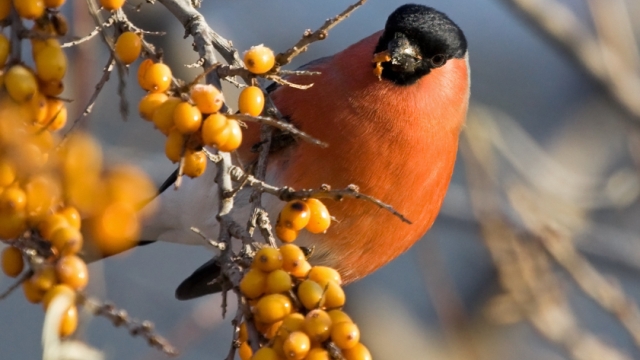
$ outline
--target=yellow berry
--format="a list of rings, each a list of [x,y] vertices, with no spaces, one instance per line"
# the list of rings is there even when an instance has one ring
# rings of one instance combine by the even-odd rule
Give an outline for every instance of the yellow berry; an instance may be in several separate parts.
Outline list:
[[[181,101],[180,98],[174,97],[170,97],[164,102],[154,111],[152,116],[152,120],[154,124],[163,134],[168,135],[169,131],[174,127],[173,114],[174,110]]]
[[[124,4],[126,0],[100,0],[100,5],[105,9],[109,11],[117,10],[121,8]]]
[[[0,158],[0,187],[4,187],[8,186],[12,184],[16,178],[16,169],[14,165],[9,161],[3,158]]]
[[[259,87],[255,86],[248,86],[242,90],[239,96],[238,104],[240,113],[249,115],[254,116],[258,116],[261,114],[264,107],[264,95],[262,91]]]
[[[202,126],[202,136],[204,144],[210,146],[218,146],[226,142],[230,135],[231,128],[227,126],[228,121],[227,117],[220,113],[216,113],[208,116],[205,120]]]
[[[139,56],[141,52],[142,46],[142,41],[139,35],[133,32],[128,31],[122,33],[118,38],[115,43],[115,48],[114,46],[115,53],[119,60],[126,65],[133,63]]]
[[[283,259],[281,254],[279,250],[271,247],[264,247],[258,251],[255,256],[252,265],[256,268],[262,271],[266,272],[270,272],[282,268]]]
[[[42,301],[45,294],[45,292],[37,287],[28,279],[22,282],[22,288],[26,299],[31,303],[36,304]]]
[[[27,215],[30,219],[41,220],[48,214],[52,207],[60,201],[61,195],[61,191],[59,183],[51,176],[43,174],[34,176],[26,183],[24,187],[27,199],[26,209]]]
[[[325,205],[318,199],[310,198],[305,201],[309,207],[310,211],[310,215],[309,222],[306,227],[309,232],[317,234],[325,232],[329,227],[331,222],[331,218],[329,213]]]
[[[148,91],[152,89],[152,85],[147,81],[146,77],[146,73],[148,70],[154,63],[151,59],[144,59],[140,64],[137,73],[137,77],[138,83],[142,89],[146,90]]]
[[[141,117],[146,120],[151,121],[155,110],[159,108],[169,97],[163,93],[151,93],[144,96],[141,100],[139,104],[139,112]]]
[[[65,255],[72,255],[78,253],[82,249],[83,241],[83,237],[80,231],[68,225],[68,222],[66,226],[62,226],[53,232],[50,238],[52,245],[58,250],[60,254]]]
[[[302,263],[300,262],[306,261],[305,255],[301,248],[296,245],[290,244],[285,244],[280,246],[279,250],[282,256],[283,260],[282,269],[288,272],[292,271]]]
[[[276,235],[282,242],[287,243],[294,242],[297,237],[299,233],[299,231],[289,228],[282,224],[278,223],[277,223],[275,227],[276,232],[275,230]]]
[[[293,331],[286,339],[283,344],[283,351],[285,355],[286,359],[297,360],[301,360],[305,358],[310,349],[310,340],[308,335],[303,332],[299,331]]]
[[[342,350],[342,354],[345,360],[372,360],[372,357],[369,351],[362,343],[357,343],[353,348],[347,349]]]
[[[75,292],[69,285],[63,284],[59,284],[46,291],[42,300],[43,309],[46,311],[51,301],[57,296],[63,294],[67,294],[73,297],[75,301]]]
[[[258,350],[251,358],[251,360],[280,360],[280,358],[274,349],[267,347],[263,347]]]
[[[249,341],[248,340],[248,333],[247,326],[245,322],[244,322],[239,325],[238,341],[242,343]]]
[[[60,324],[59,333],[61,337],[66,337],[74,333],[77,328],[78,322],[78,316],[77,307],[73,304],[64,314]]]
[[[260,298],[254,308],[254,313],[257,320],[264,323],[274,323],[283,320],[285,316],[289,315],[292,312],[293,308],[291,301],[287,296],[279,294],[271,294]]]
[[[29,280],[34,286],[42,291],[47,291],[57,284],[58,280],[57,275],[53,266],[45,266],[37,271]]]
[[[297,278],[306,278],[308,274],[312,267],[311,266],[308,261],[305,260],[301,262],[300,261],[299,265],[290,271],[289,271],[291,275]]]
[[[0,195],[0,212],[8,213],[11,212],[20,212],[24,210],[26,206],[27,198],[25,191],[16,186],[12,186],[4,190]]]
[[[305,333],[310,337],[313,342],[319,343],[323,342],[330,337],[330,332],[332,325],[331,318],[326,312],[322,310],[317,309],[311,311],[305,316],[305,320],[303,326]]]
[[[242,130],[238,122],[238,121],[232,119],[228,121],[226,126],[228,130],[228,138],[222,143],[218,144],[218,148],[220,151],[229,152],[235,151],[236,149],[240,147],[242,140]]]
[[[246,53],[245,51],[244,60],[246,66],[249,71],[255,74],[262,74],[267,72],[274,66],[275,62],[275,58],[272,50],[262,45],[258,45],[250,48]]]
[[[166,64],[162,63],[154,63],[153,65],[149,66],[144,75],[144,80],[146,84],[150,87],[150,91],[155,92],[163,92],[167,91],[170,87],[172,79],[172,73],[170,68]]]
[[[15,65],[8,69],[4,76],[4,84],[7,91],[13,100],[19,103],[22,103],[30,100],[36,93],[38,88],[38,84],[35,77],[31,71],[24,66],[20,65]]]
[[[360,332],[356,324],[349,322],[342,322],[337,324],[333,324],[331,330],[331,340],[341,349],[350,349],[354,347],[359,343],[360,337]]]
[[[69,180],[85,179],[88,174],[97,175],[102,171],[102,153],[100,145],[94,138],[87,134],[74,132],[67,140],[62,152],[63,162],[63,172],[66,179]]]
[[[277,269],[269,273],[266,280],[266,294],[282,293],[287,292],[292,289],[292,281],[291,277],[288,273],[281,269]]]
[[[329,355],[328,351],[322,348],[311,348],[305,359],[306,360],[329,360],[331,359]]]
[[[171,162],[176,163],[180,160],[185,149],[185,136],[181,132],[176,129],[172,129],[169,133],[166,140],[165,145],[165,154]]]
[[[185,153],[183,171],[184,175],[194,178],[201,176],[206,171],[207,163],[208,159],[203,150],[199,151],[187,150]]]
[[[224,98],[221,92],[215,87],[211,85],[195,84],[190,90],[190,96],[192,100],[200,111],[204,114],[211,114],[219,111],[224,103]]]
[[[47,99],[47,109],[46,113],[45,122],[43,125],[47,125],[47,129],[54,132],[64,127],[67,121],[67,109],[65,105],[61,100],[55,99]]]
[[[335,308],[339,308],[345,305],[346,299],[345,293],[341,286],[332,280],[329,280],[325,287],[324,302],[324,307],[330,309]]]
[[[27,219],[24,212],[12,212],[8,214],[4,214],[0,215],[0,239],[9,240],[14,239],[18,237],[24,233],[27,229]]]
[[[260,323],[256,324],[257,326],[258,331],[264,335],[266,339],[272,339],[276,336],[277,332],[280,327],[283,321],[279,321],[271,324],[266,324]]]
[[[283,335],[285,337],[292,332],[297,331],[301,331],[305,322],[305,318],[302,314],[298,313],[293,313],[286,316],[282,321],[282,323],[278,331],[279,335]]]
[[[39,18],[44,14],[45,8],[45,4],[43,0],[13,0],[14,7],[19,16],[26,19],[33,20]]]
[[[314,266],[311,270],[308,275],[309,279],[315,281],[323,287],[325,287],[330,280],[331,280],[338,284],[342,284],[341,276],[335,269],[325,266]]]
[[[38,224],[38,229],[42,237],[46,239],[51,240],[52,236],[57,230],[61,228],[71,226],[64,215],[57,213],[46,215],[46,217]]]
[[[328,313],[331,319],[333,324],[337,324],[341,322],[353,322],[351,318],[344,312],[340,310],[335,309],[337,310],[332,310],[328,311]]]
[[[309,207],[304,201],[300,200],[294,200],[287,203],[280,213],[278,220],[278,224],[283,225],[288,228],[298,231],[302,230],[309,223],[310,211]]]
[[[187,102],[180,102],[175,108],[173,114],[173,120],[174,124],[178,130],[184,134],[190,134],[195,132],[199,130],[202,123],[202,115],[198,108],[192,105]]]
[[[58,211],[58,214],[62,215],[67,221],[70,226],[78,230],[80,230],[81,226],[81,218],[80,214],[76,208],[72,206],[66,206],[66,207]]]
[[[0,34],[0,68],[4,67],[4,65],[6,62],[10,53],[11,48],[11,44],[10,42],[4,34]]]
[[[43,94],[47,96],[59,96],[64,90],[64,84],[60,81],[53,81],[47,82],[39,81],[39,89],[42,93]]]
[[[116,202],[107,206],[101,213],[96,216],[90,227],[93,243],[102,254],[107,256],[117,254],[136,246],[140,230],[140,225],[136,211],[132,205],[124,202]]]
[[[67,69],[67,58],[62,48],[57,44],[54,46],[45,46],[35,53],[34,59],[37,75],[39,79],[45,82],[60,81],[63,79]]]
[[[157,191],[155,186],[143,170],[131,165],[118,165],[109,170],[106,179],[106,190],[111,201],[125,203],[136,209],[142,206],[141,204],[148,201],[156,196]]]
[[[22,252],[17,248],[12,246],[8,246],[2,251],[1,260],[2,269],[5,274],[10,277],[16,277],[23,271],[24,265],[24,260],[22,256]]]
[[[241,342],[241,344],[238,350],[238,353],[241,360],[250,360],[253,354],[251,347],[249,346],[247,342]]]
[[[267,275],[263,272],[257,269],[252,268],[245,274],[240,283],[240,290],[246,297],[250,299],[254,299],[259,297],[264,294],[266,285]]]
[[[88,282],[88,271],[85,261],[74,255],[66,255],[59,259],[56,265],[56,272],[61,283],[69,285],[72,289],[81,290],[85,288]]]
[[[323,305],[323,288],[319,284],[314,281],[310,280],[304,280],[299,286],[297,291],[298,297],[300,301],[304,307],[310,310],[315,309]]]

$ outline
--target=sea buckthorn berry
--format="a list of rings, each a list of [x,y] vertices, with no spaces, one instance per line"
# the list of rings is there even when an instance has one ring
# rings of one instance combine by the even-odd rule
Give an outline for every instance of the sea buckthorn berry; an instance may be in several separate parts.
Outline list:
[[[56,99],[47,99],[47,109],[45,121],[44,125],[46,125],[48,130],[54,132],[61,129],[66,125],[67,119],[67,109],[63,101]]]
[[[139,104],[139,112],[141,117],[146,120],[151,121],[154,112],[158,108],[169,98],[167,94],[161,93],[152,93],[145,95],[141,100]]]
[[[290,271],[289,272],[291,275],[299,279],[306,278],[312,267],[308,261],[304,260],[305,261],[300,262],[300,264]]]
[[[229,136],[226,141],[218,145],[218,149],[221,151],[230,152],[234,151],[241,146],[242,138],[242,130],[240,126],[238,121],[232,119],[227,122],[227,127],[229,132]]]
[[[279,250],[282,255],[283,261],[282,269],[286,271],[290,272],[300,265],[301,262],[306,261],[305,255],[301,248],[296,245],[292,244],[285,244],[280,246]]]
[[[331,222],[331,218],[329,213],[325,205],[319,200],[314,198],[310,198],[305,201],[309,207],[310,211],[310,215],[309,222],[306,227],[306,230],[312,233],[316,234],[325,232],[329,227]]]
[[[184,160],[183,171],[184,175],[194,178],[201,176],[206,171],[207,163],[208,159],[206,155],[203,150],[197,151],[187,149],[185,153]]]
[[[52,236],[58,229],[66,227],[71,227],[66,217],[58,213],[54,213],[46,216],[38,225],[38,229],[42,237],[46,239],[51,240]]]
[[[137,214],[134,208],[131,204],[120,202],[116,202],[109,205],[99,214],[96,217],[90,226],[93,243],[103,255],[112,255],[120,253],[133,247],[137,244],[138,237],[140,232],[140,225]]]
[[[304,307],[310,310],[315,309],[323,305],[323,296],[324,290],[319,284],[314,281],[310,280],[305,280],[299,285],[297,293],[300,301]]]
[[[141,169],[131,165],[119,165],[110,169],[106,178],[106,188],[110,201],[119,202],[131,205],[134,208],[139,208],[143,202],[146,202],[156,196],[157,192],[155,185]]]
[[[309,206],[305,202],[301,200],[294,200],[287,203],[280,213],[278,220],[278,223],[294,230],[299,231],[303,229],[309,222],[310,212]]]
[[[7,91],[13,100],[19,103],[22,103],[30,100],[36,93],[38,88],[38,84],[34,75],[31,71],[24,66],[20,65],[15,65],[8,69],[4,76],[4,85]]]
[[[78,230],[80,230],[81,226],[81,222],[82,220],[80,214],[76,208],[72,206],[66,206],[57,212],[57,214],[62,215],[67,221],[70,226]]]
[[[208,116],[205,120],[202,126],[202,138],[205,145],[212,146],[218,146],[226,142],[229,137],[231,132],[231,128],[227,126],[228,120],[226,116],[222,114],[216,113]]]
[[[204,114],[211,114],[220,110],[224,103],[224,98],[221,92],[215,87],[211,85],[196,84],[190,88],[190,97],[200,111]]]
[[[311,348],[305,359],[306,360],[329,360],[331,359],[328,351],[322,348]]]
[[[342,354],[345,360],[372,360],[372,357],[369,351],[362,343],[358,343],[353,347],[349,349],[343,349]]]
[[[13,0],[14,7],[19,16],[26,19],[32,20],[36,19],[40,17],[44,14],[45,8],[45,4],[43,0]]]
[[[242,322],[239,327],[238,337],[238,341],[242,343],[247,342],[248,340],[248,332],[247,327],[245,322]]]
[[[263,347],[258,350],[253,356],[250,360],[281,360],[279,356],[274,349],[267,347]]]
[[[56,81],[44,82],[40,81],[39,84],[39,89],[41,93],[47,96],[59,96],[64,90],[64,86],[62,82],[60,81]]]
[[[121,33],[115,43],[115,53],[119,60],[126,65],[133,63],[139,56],[141,52],[142,46],[142,41],[139,35],[133,32],[128,31]]]
[[[78,322],[78,316],[77,307],[73,304],[64,314],[61,320],[59,331],[60,337],[66,337],[74,333],[77,328]]]
[[[291,290],[292,286],[292,281],[291,277],[288,273],[281,269],[277,269],[269,273],[266,280],[266,294],[282,293]]]
[[[277,334],[277,332],[280,327],[283,321],[279,321],[272,324],[264,324],[260,323],[256,324],[257,326],[258,331],[264,335],[266,339],[273,339]]]
[[[56,272],[53,266],[45,266],[36,272],[29,280],[34,286],[43,291],[47,291],[57,284],[58,280]]]
[[[24,260],[22,256],[22,252],[17,248],[12,246],[8,246],[2,251],[1,260],[2,269],[5,274],[10,277],[16,277],[23,271],[24,265]]]
[[[22,288],[26,299],[31,303],[36,304],[42,301],[46,292],[38,288],[28,279],[22,282]]]
[[[241,344],[238,350],[238,353],[241,360],[250,360],[253,354],[251,347],[249,346],[247,342],[241,342]]]
[[[249,115],[254,116],[258,116],[261,114],[264,107],[264,101],[265,103],[264,95],[262,91],[259,87],[255,86],[248,86],[242,90],[239,96],[238,104],[240,113]]]
[[[319,343],[323,342],[330,337],[330,330],[332,326],[331,318],[326,312],[322,310],[317,309],[309,312],[305,317],[305,321],[303,325],[303,328],[306,334],[310,337],[313,342]]]
[[[331,330],[331,340],[341,349],[350,349],[354,347],[359,343],[360,337],[360,333],[359,329],[357,325],[351,322],[342,322],[337,324],[333,324]]]
[[[4,190],[0,195],[0,212],[8,213],[9,212],[20,212],[24,210],[26,206],[27,198],[25,191],[16,186],[12,186]]]
[[[170,130],[174,127],[173,114],[174,110],[181,101],[180,98],[174,97],[170,97],[158,107],[152,116],[152,120],[154,124],[163,134],[168,135]]]
[[[285,337],[292,332],[302,330],[305,321],[305,317],[299,313],[293,313],[286,316],[282,321],[279,331],[278,330],[279,335],[283,335]]]
[[[303,332],[299,331],[293,331],[286,339],[283,344],[283,351],[285,355],[286,359],[297,360],[301,360],[305,358],[308,353],[310,349],[310,340],[308,335]]]
[[[253,267],[265,272],[270,272],[282,268],[283,259],[281,254],[279,250],[271,247],[262,247],[256,254],[252,263]]]
[[[185,149],[185,136],[181,132],[176,129],[172,129],[169,133],[166,140],[165,145],[165,154],[171,162],[176,163],[180,160]]]
[[[0,158],[0,187],[5,187],[11,185],[15,181],[16,177],[16,168],[11,162],[6,159]]]
[[[58,284],[53,287],[46,292],[42,300],[43,309],[46,311],[50,303],[53,299],[55,297],[62,294],[67,294],[71,296],[75,299],[76,292],[67,284]]]
[[[56,272],[61,283],[69,285],[72,289],[81,290],[85,288],[88,282],[88,271],[86,263],[81,259],[74,255],[66,255],[59,259],[56,265]]]
[[[7,59],[10,52],[11,46],[10,42],[4,34],[0,34],[0,68],[4,67],[4,63],[5,64]]]
[[[250,299],[254,299],[259,297],[264,294],[266,285],[267,275],[263,272],[259,270],[254,268],[249,270],[244,276],[241,281],[239,286],[241,291],[246,297]]]
[[[287,296],[279,294],[271,294],[260,298],[254,308],[254,313],[257,320],[264,323],[274,323],[282,320],[293,311],[293,307],[291,301]]]
[[[48,8],[57,8],[62,6],[65,2],[65,0],[44,0],[45,6]]]
[[[124,4],[126,0],[100,0],[100,5],[105,9],[111,11],[120,9]]]
[[[39,91],[32,97],[32,99],[25,104],[30,108],[32,115],[30,123],[34,124],[43,125],[47,124],[47,118],[48,104],[46,96]]]
[[[146,77],[146,73],[148,70],[154,63],[151,59],[144,59],[140,64],[138,69],[137,76],[138,83],[142,89],[143,89],[148,91],[152,89],[152,88],[151,84],[147,81]]]
[[[187,102],[180,102],[175,108],[173,114],[173,118],[174,124],[178,130],[184,134],[190,134],[195,132],[199,130],[202,123],[202,115],[198,108],[192,105]]]
[[[275,63],[275,59],[273,51],[269,48],[262,45],[250,47],[250,49],[244,53],[244,61],[245,65],[249,71],[255,74],[262,74],[267,72],[273,67]]]
[[[332,310],[328,311],[328,313],[331,319],[333,324],[337,324],[341,322],[353,322],[352,320],[344,311],[335,309],[337,310]]]
[[[10,212],[12,213],[0,215],[0,239],[8,240],[16,238],[23,234],[27,229],[27,219],[24,212]]]
[[[330,309],[334,308],[338,308],[344,306],[346,299],[345,293],[341,286],[332,280],[329,280],[325,287],[324,302],[324,307]]]
[[[28,180],[24,187],[26,193],[27,199],[26,209],[27,215],[30,219],[41,220],[47,215],[52,207],[60,201],[61,195],[61,191],[59,183],[51,176],[44,174],[34,176]]]
[[[314,266],[311,270],[308,275],[309,279],[314,281],[321,285],[322,287],[326,286],[329,281],[332,280],[338,284],[342,284],[341,276],[335,269],[325,266]]]
[[[276,223],[275,229],[276,235],[282,242],[287,243],[294,242],[297,237],[299,233],[299,231],[290,228],[285,226],[285,225],[278,223]]]
[[[163,92],[167,91],[170,87],[172,79],[172,73],[170,67],[163,63],[155,63],[146,70],[144,77],[144,82],[150,87],[150,91],[155,92]]]
[[[46,46],[37,52],[34,57],[36,72],[39,79],[45,82],[54,81],[61,81],[66,73],[67,67],[67,58],[62,48],[57,44],[54,46]]]
[[[58,250],[60,254],[65,255],[72,255],[77,253],[82,249],[83,241],[83,237],[79,230],[78,230],[68,225],[59,228],[51,235],[50,239],[53,246]]]
[[[9,15],[10,14],[12,1],[10,0],[0,0],[0,20],[5,20]]]
[[[89,174],[99,174],[102,169],[102,153],[100,145],[97,141],[88,134],[75,132],[69,137],[63,149],[62,158],[63,156],[63,172],[66,179],[73,179],[84,178]]]

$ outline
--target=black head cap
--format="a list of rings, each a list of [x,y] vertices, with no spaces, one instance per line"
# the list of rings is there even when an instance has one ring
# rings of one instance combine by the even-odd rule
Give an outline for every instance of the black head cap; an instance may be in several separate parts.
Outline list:
[[[392,61],[382,63],[382,78],[392,81],[399,85],[411,85],[435,68],[442,66],[449,60],[453,58],[463,58],[467,50],[467,41],[461,29],[443,13],[427,6],[412,4],[407,4],[396,9],[389,17],[386,23],[384,31],[375,49],[376,53],[388,50]]]

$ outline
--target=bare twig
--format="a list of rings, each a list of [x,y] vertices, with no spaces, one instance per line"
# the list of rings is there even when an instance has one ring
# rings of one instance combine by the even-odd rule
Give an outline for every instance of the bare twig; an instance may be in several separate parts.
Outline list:
[[[21,285],[24,281],[28,281],[29,278],[33,275],[33,271],[28,271],[23,274],[17,279],[15,281],[9,288],[2,293],[0,295],[0,300],[4,300],[6,298]]]
[[[327,148],[328,144],[312,137],[306,133],[298,129],[293,125],[289,123],[269,117],[263,116],[258,116],[256,117],[244,114],[230,114],[226,117],[233,119],[244,121],[256,122],[259,123],[277,128],[281,130],[289,132],[293,135],[297,136],[306,141],[312,144],[316,145]]]
[[[96,26],[96,28],[87,35],[81,38],[68,42],[62,44],[61,47],[64,48],[78,45],[91,39],[101,32],[104,29],[109,27],[113,25],[115,21],[115,17],[110,17],[101,25]]]

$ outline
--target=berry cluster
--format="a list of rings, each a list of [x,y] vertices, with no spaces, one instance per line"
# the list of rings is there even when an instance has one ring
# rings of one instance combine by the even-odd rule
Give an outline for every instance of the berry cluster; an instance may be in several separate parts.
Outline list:
[[[305,200],[295,200],[288,202],[280,213],[276,225],[276,234],[281,241],[288,243],[294,241],[297,237],[300,230],[305,229],[310,232],[316,234],[324,233],[330,225],[331,221],[330,215],[326,207],[320,200],[314,198],[310,198]]]
[[[14,41],[0,33],[0,65],[1,71],[0,92],[0,240],[9,245],[1,253],[1,268],[6,275],[17,278],[27,265],[33,274],[22,283],[25,297],[32,303],[42,302],[45,310],[55,296],[64,292],[72,294],[84,288],[88,281],[88,269],[81,257],[85,240],[91,239],[91,246],[102,253],[114,254],[132,246],[139,236],[140,222],[140,206],[155,195],[154,186],[144,173],[132,166],[120,166],[107,170],[103,168],[101,147],[91,136],[77,132],[62,140],[57,133],[67,123],[67,109],[64,101],[57,97],[63,92],[63,80],[67,67],[67,58],[58,39],[66,33],[66,19],[55,9],[63,4],[65,0],[0,0],[0,20],[11,20],[11,26],[24,27],[23,21],[34,22],[28,33],[32,50],[33,68],[26,65],[11,49],[22,46],[22,35]],[[75,305],[69,308],[61,323],[60,334],[65,337],[74,332],[77,325],[77,310]],[[13,8],[21,19],[8,19]]]

